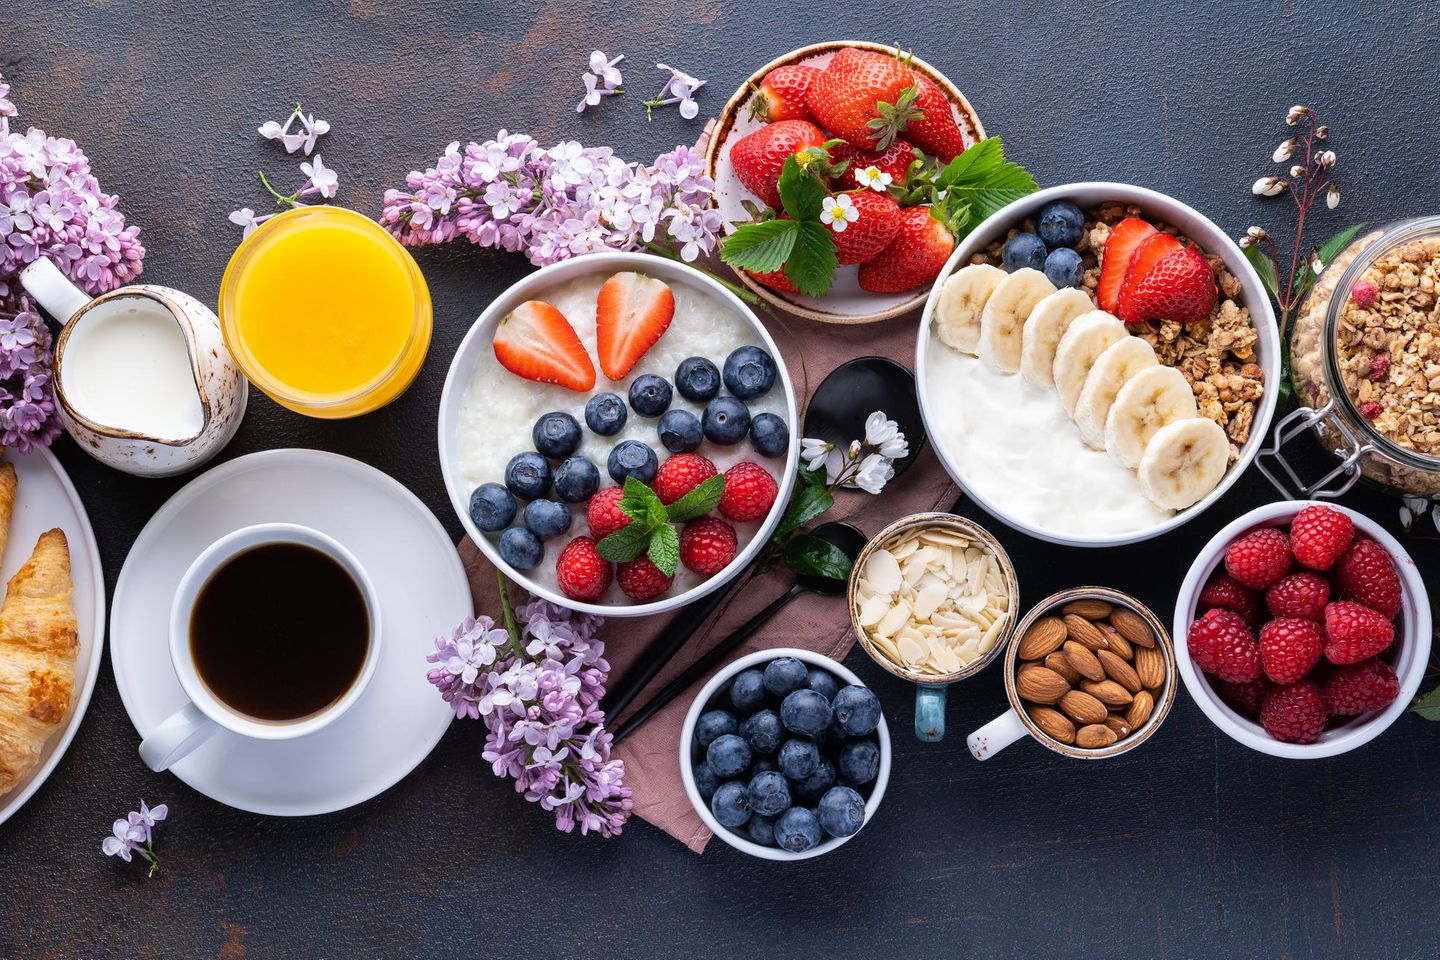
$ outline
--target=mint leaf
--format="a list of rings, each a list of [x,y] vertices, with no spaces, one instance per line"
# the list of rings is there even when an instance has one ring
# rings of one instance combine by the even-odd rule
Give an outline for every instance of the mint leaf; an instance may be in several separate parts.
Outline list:
[[[981,141],[954,158],[935,178],[936,193],[944,192],[946,204],[963,202],[967,204],[964,221],[952,227],[958,240],[981,222],[1008,204],[1040,189],[1033,178],[1021,165],[1005,160],[1001,138],[993,137]]]
[[[1244,249],[1244,256],[1254,268],[1267,292],[1277,304],[1280,299],[1280,293],[1278,287],[1278,277],[1275,263],[1270,255],[1257,247],[1253,245]]]
[[[817,220],[806,220],[799,223],[794,248],[785,265],[785,274],[800,293],[813,297],[819,297],[825,294],[833,281],[837,262],[836,250],[828,228]]]
[[[1426,694],[1417,698],[1411,710],[1425,720],[1440,721],[1440,686]]]
[[[777,543],[783,542],[787,537],[806,523],[828,510],[834,503],[833,495],[825,486],[807,486],[792,499],[780,521],[772,538],[772,542]]]
[[[703,517],[717,506],[723,493],[725,485],[724,475],[717,475],[709,478],[676,501],[668,506],[668,520],[673,523],[683,523]]]
[[[635,521],[603,538],[597,545],[597,551],[603,559],[617,563],[627,562],[634,559],[646,550],[652,539],[654,529],[639,521]]]
[[[733,267],[758,273],[769,273],[781,268],[793,250],[799,226],[795,220],[776,220],[747,224],[739,227],[721,242],[721,260]]]
[[[648,557],[655,566],[668,576],[673,576],[679,560],[679,539],[675,527],[668,523],[656,528],[648,543]]]
[[[852,558],[836,546],[815,536],[807,534],[794,539],[787,544],[784,554],[785,565],[798,574],[842,579],[849,579],[853,565]]]
[[[623,496],[618,505],[622,513],[638,522],[647,522],[655,516],[655,509],[658,505],[661,511],[665,508],[653,490],[633,476],[627,476],[623,488]]]
[[[814,220],[818,219],[826,191],[824,185],[793,155],[785,160],[777,186],[785,211],[796,221]]]

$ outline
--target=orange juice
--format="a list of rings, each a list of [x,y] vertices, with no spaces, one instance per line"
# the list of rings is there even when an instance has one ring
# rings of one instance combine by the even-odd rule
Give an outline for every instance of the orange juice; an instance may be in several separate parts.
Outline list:
[[[264,223],[242,242],[229,263],[221,286],[220,313],[226,342],[242,370],[260,390],[285,407],[311,416],[333,418],[356,416],[390,403],[411,384],[419,371],[429,345],[433,316],[427,287],[414,260],[402,246],[374,222],[353,211],[331,206],[310,206],[289,210]]]

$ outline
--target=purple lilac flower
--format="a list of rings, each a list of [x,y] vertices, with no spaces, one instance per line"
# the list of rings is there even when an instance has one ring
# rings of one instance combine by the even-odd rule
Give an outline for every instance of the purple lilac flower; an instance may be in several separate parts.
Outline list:
[[[158,871],[159,862],[153,848],[153,831],[156,824],[168,816],[168,805],[162,803],[151,809],[142,799],[139,812],[131,811],[125,819],[117,819],[112,825],[112,833],[102,840],[102,852],[107,856],[118,856],[127,863],[132,861],[133,855],[138,853],[145,862],[149,864],[148,876],[152,876]]]

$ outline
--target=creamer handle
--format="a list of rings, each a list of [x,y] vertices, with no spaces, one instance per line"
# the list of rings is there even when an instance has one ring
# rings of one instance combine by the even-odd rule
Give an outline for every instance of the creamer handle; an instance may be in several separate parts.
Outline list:
[[[20,282],[27,292],[49,313],[62,324],[66,323],[93,299],[81,290],[48,259],[42,257],[22,269],[19,275]]]

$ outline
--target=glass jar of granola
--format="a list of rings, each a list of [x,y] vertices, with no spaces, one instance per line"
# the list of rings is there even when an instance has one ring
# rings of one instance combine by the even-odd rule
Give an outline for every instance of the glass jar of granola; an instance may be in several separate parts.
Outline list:
[[[1398,494],[1440,500],[1440,215],[1397,222],[1361,233],[1325,268],[1297,312],[1291,337],[1291,378],[1300,407],[1277,423],[1272,443],[1256,461],[1268,477],[1290,496],[1337,496],[1362,477]],[[1341,462],[1320,480],[1305,484],[1284,458],[1283,445],[1301,432],[1310,432]]]

